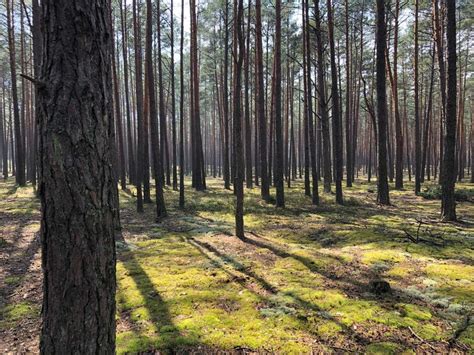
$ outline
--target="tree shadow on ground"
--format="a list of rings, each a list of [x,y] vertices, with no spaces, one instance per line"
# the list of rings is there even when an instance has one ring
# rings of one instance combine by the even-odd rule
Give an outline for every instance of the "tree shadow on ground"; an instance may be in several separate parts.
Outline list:
[[[280,294],[282,296],[290,297],[294,304],[298,306],[302,312],[294,315],[295,319],[303,324],[304,329],[320,340],[320,335],[315,328],[314,324],[310,324],[310,319],[314,319],[315,316],[332,322],[341,328],[343,334],[347,337],[345,340],[345,346],[352,350],[359,351],[372,342],[371,340],[362,333],[356,332],[350,327],[331,315],[315,304],[304,299],[292,292],[287,291],[283,291],[276,287],[247,267],[230,256],[221,252],[216,248],[208,243],[199,240],[193,237],[185,237],[189,244],[193,245],[201,254],[230,276],[232,280],[256,295],[263,301],[270,304],[276,302],[268,296]],[[247,276],[243,278],[225,268],[224,263],[230,264],[233,269]],[[336,345],[337,339],[328,339],[323,345],[339,349]],[[253,281],[264,290],[263,294],[258,292],[248,284]],[[291,257],[291,253],[281,252],[282,257]],[[219,259],[214,259],[208,254],[213,254]],[[409,346],[410,342],[405,342],[404,345]]]

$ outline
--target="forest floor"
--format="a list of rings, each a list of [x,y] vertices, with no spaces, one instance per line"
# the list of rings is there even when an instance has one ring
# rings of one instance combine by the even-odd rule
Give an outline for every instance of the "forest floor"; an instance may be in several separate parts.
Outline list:
[[[404,353],[470,353],[474,348],[474,204],[472,200],[457,204],[460,223],[439,223],[439,200],[429,200],[413,194],[412,185],[407,184],[406,191],[391,191],[392,207],[382,207],[375,204],[376,186],[359,180],[352,188],[344,188],[345,206],[336,206],[333,195],[322,193],[321,206],[312,207],[299,182],[286,191],[287,208],[278,209],[259,200],[259,189],[246,190],[245,211],[246,238],[242,241],[234,236],[233,193],[223,189],[221,180],[209,179],[207,192],[194,192],[187,186],[185,211],[177,210],[178,193],[167,188],[166,197],[170,216],[158,224],[154,220],[154,204],[146,205],[145,214],[136,214],[133,193],[120,192],[123,240],[117,242],[117,353],[220,353],[296,353],[363,352],[377,354]],[[0,185],[0,353],[37,352],[41,302],[41,278],[39,230],[39,205],[31,187],[15,188],[12,178]],[[472,193],[473,184],[461,183],[456,187]],[[390,283],[390,292],[375,282],[382,279]]]

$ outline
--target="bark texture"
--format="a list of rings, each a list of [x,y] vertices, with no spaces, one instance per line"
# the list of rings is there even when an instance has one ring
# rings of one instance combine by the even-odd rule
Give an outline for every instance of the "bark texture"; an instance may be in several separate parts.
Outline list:
[[[113,146],[112,74],[111,70],[112,38],[110,19],[110,2],[106,0],[41,0],[43,23],[43,50],[40,80],[42,84],[38,91],[40,146],[40,192],[42,207],[41,235],[42,239],[42,261],[44,276],[43,321],[40,349],[42,354],[91,353],[113,354],[115,350],[115,263],[114,224],[117,208],[117,190],[112,169]]]

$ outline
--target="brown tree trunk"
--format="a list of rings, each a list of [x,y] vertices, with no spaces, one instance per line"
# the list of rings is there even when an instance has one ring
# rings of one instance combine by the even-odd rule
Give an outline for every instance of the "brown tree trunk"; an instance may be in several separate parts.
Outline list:
[[[151,0],[146,0],[147,8],[146,37],[146,73],[148,89],[148,99],[149,109],[150,127],[152,146],[152,156],[155,182],[156,202],[156,216],[158,220],[166,217],[167,213],[163,195],[162,172],[162,162],[160,158],[160,146],[158,138],[158,119],[156,103],[155,84],[153,66],[153,59],[152,27],[153,12]],[[160,92],[159,96],[161,101],[163,99],[162,94],[163,89],[160,81],[159,86]],[[163,109],[160,102],[160,117]],[[160,23],[158,20],[157,27],[159,27]],[[157,16],[160,17],[159,11]]]
[[[324,44],[322,38],[321,22],[319,6],[319,0],[315,0],[315,32],[316,40],[317,62],[317,90],[319,94],[318,99],[318,105],[319,105],[322,139],[323,174],[324,180],[324,190],[327,194],[331,192],[332,173],[331,172],[331,143],[330,136],[329,117],[328,106],[325,93],[325,89],[324,70],[325,66],[324,55]]]
[[[129,182],[133,184],[135,183],[135,177],[136,173],[135,160],[134,147],[133,140],[132,136],[133,132],[130,103],[129,90],[129,82],[128,59],[128,48],[127,44],[128,40],[126,20],[126,4],[124,5],[125,9],[122,6],[122,0],[119,1],[121,22],[122,42],[122,53],[124,66],[123,70],[124,76],[123,80],[124,80],[125,108],[126,112],[127,132],[128,171],[129,177]]]
[[[15,38],[14,25],[15,23],[13,10],[14,0],[6,0],[6,15],[7,19],[8,41],[11,78],[11,89],[13,112],[14,131],[15,151],[15,179],[17,184],[21,186],[26,186],[25,165],[24,148],[19,107],[17,82],[16,65]]]
[[[142,65],[141,58],[142,54],[141,43],[141,32],[138,21],[139,16],[137,6],[137,0],[133,0],[133,22],[134,34],[135,56],[135,74],[136,108],[137,134],[136,164],[136,180],[135,182],[137,190],[137,212],[143,212],[143,202],[142,187],[144,172],[144,166],[143,162],[145,154],[144,129],[143,96],[142,69]]]
[[[179,191],[179,206],[182,210],[185,204],[184,183],[184,171],[185,167],[184,160],[184,0],[182,0],[181,7],[181,21],[180,44],[180,148],[179,153],[180,157],[179,162],[180,162]]]
[[[269,190],[269,184],[267,160],[267,124],[265,112],[265,91],[264,82],[263,59],[262,27],[261,8],[261,0],[256,0],[255,4],[256,16],[255,30],[256,42],[256,68],[255,72],[256,76],[256,89],[257,93],[256,108],[256,114],[259,125],[258,129],[259,141],[260,163],[261,189],[261,193],[262,199],[268,201],[270,197]],[[225,158],[224,160],[224,173],[225,171]]]
[[[384,0],[377,0],[376,4],[376,84],[378,131],[378,194],[377,199],[380,204],[390,205],[387,168],[387,120],[388,116],[387,111],[386,82],[385,59],[385,52],[387,44],[386,22],[385,17],[386,10]]]
[[[456,6],[455,1],[446,1],[447,19],[446,27],[447,49],[447,62],[448,66],[447,75],[446,121],[446,128],[444,150],[443,167],[441,213],[443,221],[456,221],[455,187],[456,175],[456,159],[455,155],[456,139],[456,120],[457,90],[456,67],[457,63],[456,42]]]
[[[336,200],[337,204],[343,204],[342,182],[343,168],[342,136],[341,119],[341,113],[339,99],[339,94],[336,61],[336,55],[334,39],[334,34],[333,11],[331,0],[327,0],[328,20],[328,34],[330,47],[331,69],[331,75],[332,81],[331,90],[332,102],[333,138],[335,170]]]
[[[236,223],[236,236],[239,238],[244,238],[243,203],[244,194],[243,189],[244,166],[243,151],[242,136],[241,97],[241,76],[245,50],[244,46],[243,25],[243,0],[234,0],[234,21],[233,44],[233,56],[234,60],[233,73],[233,139],[234,147],[233,152],[235,156],[234,181],[234,188],[236,199],[235,219]]]
[[[241,50],[245,51],[245,62],[244,67],[245,83],[245,87],[244,91],[245,101],[244,105],[245,109],[245,157],[246,161],[245,165],[246,179],[246,188],[253,188],[252,169],[252,150],[251,135],[250,102],[250,90],[249,86],[250,64],[250,39],[251,25],[250,27],[251,19],[251,0],[250,0],[248,6],[247,30],[246,33],[246,49],[242,48]]]
[[[172,130],[172,157],[173,161],[172,172],[172,182],[173,190],[178,190],[177,171],[177,148],[176,125],[176,113],[175,90],[175,73],[174,50],[174,25],[173,0],[171,0],[170,9],[170,19],[171,23],[170,30],[171,54],[171,75],[171,108]]]
[[[275,105],[275,157],[276,155],[274,173],[275,177],[276,197],[276,207],[285,207],[283,174],[283,160],[284,156],[283,149],[283,135],[282,128],[281,99],[282,95],[281,82],[281,0],[276,0],[275,7],[275,57],[274,55],[275,65],[274,87]]]
[[[305,108],[306,122],[307,126],[305,128],[309,143],[308,152],[308,159],[311,165],[312,185],[312,189],[311,193],[312,199],[312,204],[317,205],[319,204],[318,182],[319,176],[316,165],[317,163],[316,144],[315,139],[315,132],[313,122],[313,114],[312,93],[311,89],[312,85],[311,80],[311,55],[310,32],[309,9],[309,0],[303,1],[305,21],[303,22],[305,30],[304,31],[304,69],[303,74],[306,78],[305,83]],[[315,1],[315,17],[316,21],[319,21],[319,0]],[[320,33],[316,31],[317,38]]]
[[[415,38],[414,40],[415,44],[414,53],[414,84],[415,116],[415,193],[419,194],[421,187],[420,177],[421,173],[421,153],[420,120],[419,87],[419,57],[418,30],[419,23],[418,16],[419,18],[418,11],[419,4],[418,0],[415,0],[415,23],[414,34]]]
[[[112,145],[113,123],[111,58],[112,52],[112,32],[109,13],[111,9],[109,0],[98,0],[94,2],[84,0],[66,1],[42,0],[43,43],[44,47],[38,96],[39,110],[40,154],[42,221],[42,264],[44,276],[43,319],[40,348],[41,354],[90,353],[112,354],[115,350],[115,250],[114,221],[117,211],[117,190],[112,169],[113,151]]]

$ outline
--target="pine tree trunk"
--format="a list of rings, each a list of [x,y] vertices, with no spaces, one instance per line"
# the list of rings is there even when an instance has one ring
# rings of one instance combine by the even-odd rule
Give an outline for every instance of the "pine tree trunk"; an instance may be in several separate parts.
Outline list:
[[[419,60],[418,27],[419,17],[418,13],[418,9],[419,5],[418,0],[415,0],[415,23],[414,34],[415,38],[414,59],[414,86],[415,116],[415,193],[419,194],[421,187],[420,177],[421,173],[421,145],[420,114],[419,91]]]
[[[386,82],[385,59],[385,52],[387,44],[387,39],[385,13],[385,0],[377,0],[376,5],[376,79],[377,108],[378,128],[378,200],[379,204],[390,205],[387,167],[387,120],[388,116],[387,111]]]
[[[41,354],[90,353],[114,354],[115,349],[115,249],[114,226],[117,213],[117,190],[112,169],[113,151],[111,138],[113,134],[112,77],[111,69],[112,39],[109,1],[64,0],[60,2],[52,0],[42,0],[43,40],[44,46],[40,80],[41,86],[38,91],[40,146],[39,166],[41,173],[40,193],[42,208],[42,260],[44,276],[43,319],[40,348]]]
[[[13,0],[6,0],[6,15],[7,19],[8,41],[11,78],[11,94],[13,110],[14,133],[15,151],[15,178],[17,185],[24,186],[26,185],[25,166],[24,147],[21,126],[21,120],[19,106],[17,82],[16,63],[15,38],[14,27],[15,22],[13,10]]]
[[[233,73],[233,96],[232,100],[233,106],[233,137],[234,149],[233,149],[235,165],[234,174],[234,188],[236,199],[235,219],[236,223],[236,236],[239,238],[244,238],[243,203],[244,194],[243,189],[244,167],[242,136],[241,97],[241,76],[245,50],[244,46],[243,25],[243,0],[234,0],[234,23],[233,46],[233,56],[234,60]]]
[[[274,93],[275,97],[275,146],[275,168],[274,172],[275,176],[276,198],[276,207],[285,207],[283,174],[283,160],[284,156],[283,149],[283,140],[282,123],[281,102],[282,93],[281,82],[281,0],[276,0],[275,27],[275,74],[274,79],[275,89]]]
[[[137,212],[142,213],[143,211],[143,203],[142,186],[144,174],[144,166],[143,162],[145,155],[144,128],[143,97],[142,69],[141,56],[141,32],[138,21],[139,14],[138,16],[139,9],[137,9],[137,0],[133,0],[133,22],[134,34],[135,56],[135,81],[136,103],[137,138],[136,161],[136,171],[135,182],[137,190]]]
[[[259,138],[260,165],[261,187],[261,193],[262,199],[268,201],[270,197],[269,190],[269,183],[267,159],[267,122],[265,112],[265,92],[264,81],[263,58],[262,28],[261,7],[261,0],[256,0],[255,6],[256,14],[255,34],[256,38],[256,68],[255,72],[256,76],[256,89],[257,93],[256,108],[257,119],[259,124],[258,134]]]
[[[455,1],[446,1],[447,19],[446,27],[447,49],[447,80],[446,117],[446,127],[443,164],[442,193],[442,207],[441,209],[442,219],[446,221],[456,221],[456,206],[454,192],[455,192],[456,170],[456,159],[455,155],[456,139],[456,120],[457,90],[456,67],[457,63],[456,40],[456,6]]]
[[[152,144],[152,155],[155,183],[156,201],[156,216],[158,220],[166,217],[167,213],[163,195],[162,172],[162,161],[160,158],[160,146],[158,136],[158,119],[156,103],[155,84],[153,66],[153,51],[152,34],[153,12],[151,0],[146,0],[147,8],[146,39],[146,73],[148,89],[148,96],[151,138]],[[159,83],[160,96],[160,101],[162,100],[162,92],[163,90],[161,80]],[[162,107],[160,102],[160,115],[162,114]],[[157,21],[157,26],[159,26],[161,22]],[[160,17],[159,12],[157,17]]]
[[[180,44],[180,148],[179,153],[180,157],[179,162],[180,162],[179,191],[179,206],[182,210],[185,205],[184,182],[184,172],[185,168],[184,159],[184,0],[182,0],[181,7],[181,21]]]
[[[334,165],[335,173],[336,197],[336,202],[339,204],[343,204],[342,182],[343,168],[342,136],[341,117],[341,113],[339,101],[339,94],[335,50],[334,35],[333,10],[332,7],[331,0],[327,0],[328,18],[328,29],[330,49],[331,65],[331,79],[332,77],[331,93],[333,106],[332,107],[333,133],[334,156],[335,166]]]

